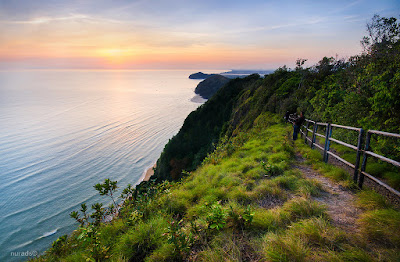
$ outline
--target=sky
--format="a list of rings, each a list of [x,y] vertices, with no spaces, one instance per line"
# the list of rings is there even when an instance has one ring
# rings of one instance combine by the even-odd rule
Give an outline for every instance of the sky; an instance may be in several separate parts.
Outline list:
[[[400,0],[308,0],[248,0],[244,1],[228,0],[67,0],[0,0],[0,69],[198,69],[261,69],[270,70],[285,65],[293,67],[297,58],[308,59],[306,66],[311,66],[326,56],[344,58],[359,54],[362,50],[360,41],[366,33],[366,23],[370,21],[374,14],[400,19]]]

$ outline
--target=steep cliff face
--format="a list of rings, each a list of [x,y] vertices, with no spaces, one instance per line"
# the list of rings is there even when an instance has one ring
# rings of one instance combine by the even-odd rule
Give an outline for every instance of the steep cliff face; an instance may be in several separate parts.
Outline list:
[[[213,75],[200,82],[198,85],[195,90],[195,93],[203,97],[203,98],[208,99],[213,95],[222,87],[230,81],[230,79],[220,75]]]
[[[237,78],[232,80],[221,88],[204,104],[196,110],[189,114],[178,134],[171,139],[166,145],[159,159],[158,159],[154,177],[160,180],[175,180],[180,178],[182,170],[190,171],[195,169],[214,148],[214,145],[218,143],[220,136],[224,134],[228,127],[233,111],[239,100],[238,99],[246,88],[247,89],[259,80],[259,75],[242,79]]]

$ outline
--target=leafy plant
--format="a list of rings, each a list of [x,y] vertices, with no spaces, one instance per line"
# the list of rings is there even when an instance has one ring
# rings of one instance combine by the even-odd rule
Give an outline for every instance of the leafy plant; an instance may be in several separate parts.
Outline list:
[[[250,205],[248,205],[243,214],[243,218],[245,222],[245,225],[250,225],[253,220],[254,216],[254,213],[252,213]]]
[[[261,164],[266,176],[275,176],[279,175],[283,173],[283,170],[279,167],[275,165],[267,163],[268,162],[262,161]]]
[[[82,203],[81,206],[81,210],[83,217],[80,217],[79,213],[77,211],[73,211],[70,213],[70,217],[74,219],[78,222],[80,223],[81,227],[89,223],[88,219],[89,217],[86,212],[87,211],[87,207],[85,203]]]
[[[92,205],[92,209],[96,211],[89,216],[94,219],[93,225],[94,224],[96,226],[100,225],[101,222],[104,216],[104,212],[103,205],[102,203],[96,203]]]
[[[220,230],[224,228],[226,224],[226,219],[225,221],[226,215],[225,211],[220,203],[216,203],[212,205],[210,209],[210,212],[207,217],[206,220],[210,229]]]
[[[111,207],[111,210],[116,212],[116,209],[118,206],[115,201],[114,197],[115,191],[116,191],[118,187],[117,185],[117,181],[112,181],[109,179],[105,179],[104,183],[103,184],[99,183],[94,186],[94,187],[100,194],[101,195],[105,195],[110,196],[110,197],[112,200],[114,205],[112,209]]]
[[[64,236],[61,236],[56,240],[52,243],[52,248],[51,246],[50,252],[56,255],[61,255],[65,250],[64,246],[67,241],[68,236],[66,235],[62,235]]]
[[[81,227],[81,232],[77,238],[78,240],[82,240],[83,242],[88,244],[89,248],[90,256],[86,256],[86,261],[94,261],[92,262],[102,261],[105,259],[109,258],[108,253],[109,248],[102,245],[100,241],[100,237],[101,233],[97,231],[99,230],[95,224],[91,224],[87,226],[82,228]]]
[[[132,197],[135,193],[135,188],[130,184],[128,184],[126,188],[124,188],[122,192],[120,197],[123,199],[127,200],[127,199]]]
[[[99,228],[103,219],[105,213],[103,207],[103,203],[95,203],[90,207],[95,211],[90,215],[86,214],[87,207],[84,202],[81,206],[82,217],[80,217],[79,213],[76,211],[71,212],[69,215],[80,223],[80,233],[77,239],[82,241],[88,245],[89,249],[90,256],[87,257],[87,261],[100,261],[108,257],[107,254],[108,248],[104,247],[100,242],[100,235]],[[59,253],[66,238],[60,238],[53,243],[53,247],[56,253]]]
[[[136,222],[140,220],[143,216],[143,213],[138,211],[139,210],[135,210],[130,213],[130,214],[127,218],[127,224],[130,226],[134,226]]]
[[[233,220],[235,226],[243,230],[244,228],[248,227],[251,223],[253,219],[254,215],[255,214],[251,212],[251,208],[250,205],[247,206],[245,210],[242,210],[235,208],[231,205],[230,204],[230,209],[228,213],[229,217]]]
[[[167,232],[162,235],[167,236],[168,242],[169,244],[173,244],[175,251],[182,259],[186,257],[188,253],[193,242],[193,238],[191,233],[190,232],[188,236],[183,230],[183,220],[177,221],[173,220],[168,222],[169,224],[167,228]]]

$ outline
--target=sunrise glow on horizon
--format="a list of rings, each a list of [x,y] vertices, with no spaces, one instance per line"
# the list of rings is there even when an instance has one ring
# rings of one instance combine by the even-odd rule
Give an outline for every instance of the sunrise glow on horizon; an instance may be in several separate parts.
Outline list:
[[[366,34],[365,26],[374,14],[398,18],[400,11],[400,3],[395,0],[372,1],[368,0],[344,1],[248,1],[182,1],[176,0],[164,1],[160,0],[150,1],[52,1],[48,0],[30,1],[4,1],[0,2],[0,69],[19,68],[128,69],[242,68],[273,69],[283,65],[293,65],[298,57],[309,59],[308,65],[314,64],[324,56],[334,56],[347,57],[361,53],[360,39]]]

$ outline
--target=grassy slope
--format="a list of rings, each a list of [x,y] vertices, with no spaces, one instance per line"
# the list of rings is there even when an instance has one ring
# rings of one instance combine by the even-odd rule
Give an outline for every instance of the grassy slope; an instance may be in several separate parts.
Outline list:
[[[253,260],[272,261],[394,261],[400,259],[400,238],[396,232],[400,232],[400,212],[393,210],[380,196],[368,191],[363,191],[357,196],[359,206],[364,210],[357,224],[360,232],[356,235],[351,235],[331,225],[324,206],[312,200],[313,196],[318,195],[320,186],[314,181],[306,179],[297,171],[290,167],[297,149],[314,168],[347,186],[352,185],[345,173],[337,168],[321,163],[319,153],[311,150],[299,141],[293,147],[289,138],[290,127],[279,123],[276,118],[263,113],[255,121],[253,128],[220,145],[204,162],[200,167],[178,183],[166,183],[152,188],[138,200],[128,203],[121,212],[121,217],[108,224],[100,225],[98,237],[101,257],[115,261],[168,261],[179,260],[214,261],[249,261]],[[77,239],[78,231],[36,261],[81,261],[94,256],[92,243]]]

